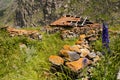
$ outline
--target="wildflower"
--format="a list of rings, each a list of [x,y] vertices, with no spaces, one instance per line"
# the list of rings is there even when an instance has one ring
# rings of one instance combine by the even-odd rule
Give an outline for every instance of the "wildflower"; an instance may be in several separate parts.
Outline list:
[[[84,58],[83,63],[84,67],[87,63],[87,59],[85,58]]]
[[[108,29],[108,25],[105,23],[103,23],[102,29],[103,27],[102,32],[102,42],[104,48],[105,46],[106,50],[107,48],[110,53],[109,44],[109,38]]]

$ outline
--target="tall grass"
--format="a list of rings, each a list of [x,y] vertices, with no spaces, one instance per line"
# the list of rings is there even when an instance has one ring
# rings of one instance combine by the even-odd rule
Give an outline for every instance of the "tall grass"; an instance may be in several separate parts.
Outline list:
[[[43,35],[43,41],[33,40],[23,36],[15,37],[9,37],[8,33],[6,31],[2,30],[0,30],[0,80],[73,80],[68,76],[70,73],[70,71],[66,69],[68,73],[66,74],[58,72],[54,73],[52,73],[50,72],[50,68],[51,64],[49,63],[48,59],[50,55],[57,55],[60,49],[66,44],[72,45],[75,43],[76,39],[72,39],[72,40],[69,39],[64,41],[60,39],[59,34],[59,33],[49,35],[44,33],[42,33]],[[118,35],[112,35],[111,33],[110,44],[111,54],[106,53],[99,63],[97,63],[95,68],[93,70],[92,76],[92,80],[115,80],[117,75],[117,73],[120,68],[120,39],[119,41],[120,36]],[[96,50],[103,51],[101,40],[99,40],[94,43],[93,43],[95,51]],[[19,44],[22,43],[26,45],[26,48],[24,49],[20,49]],[[79,80],[81,80],[80,78]],[[112,37],[113,36],[115,37]]]
[[[77,39],[63,41],[63,40],[60,39],[59,34],[59,33],[48,35],[44,33],[43,34],[43,41],[33,40],[30,39],[23,36],[17,37],[9,37],[8,33],[3,30],[0,30],[0,59],[0,79],[3,80],[42,80],[51,79],[49,80],[57,79],[54,74],[51,74],[50,70],[49,72],[50,67],[50,63],[49,63],[48,59],[50,55],[57,55],[57,54],[61,48],[62,48],[64,44],[68,44],[73,45],[76,40]],[[20,49],[19,44],[22,43],[26,45],[28,47],[25,49]]]
[[[93,75],[92,80],[116,80],[118,71],[119,71],[120,67],[120,38],[119,40],[120,36],[120,35],[112,35],[111,33],[110,38],[111,36],[110,40],[110,44],[108,45],[110,45],[111,53],[106,53],[108,52],[104,49],[100,47],[102,47],[101,41],[100,40],[95,42],[94,44],[96,44],[95,47],[96,49],[100,51],[104,51],[105,53],[106,54],[102,57],[100,62],[98,63],[97,64],[93,71]]]

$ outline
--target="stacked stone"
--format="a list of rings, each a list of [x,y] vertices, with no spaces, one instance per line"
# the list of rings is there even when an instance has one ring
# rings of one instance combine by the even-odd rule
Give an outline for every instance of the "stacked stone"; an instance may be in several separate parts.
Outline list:
[[[75,43],[76,44],[72,46],[68,45],[64,45],[63,47],[64,48],[59,51],[59,56],[53,55],[52,54],[49,58],[49,61],[54,65],[61,66],[59,65],[63,65],[67,67],[72,71],[74,72],[78,72],[83,69],[87,67],[89,67],[89,65],[93,65],[100,60],[101,53],[99,52],[95,52],[93,49],[92,51],[88,43],[85,39],[86,36],[83,34],[82,36],[81,34],[79,40]]]
[[[77,37],[82,34],[86,34],[86,35],[89,39],[89,41],[92,41],[97,40],[97,37],[100,36],[101,30],[100,24],[91,24],[81,27],[75,27],[69,30],[65,30],[61,32],[61,37],[62,39],[73,38]]]
[[[8,32],[11,37],[18,36],[24,36],[32,38],[30,39],[35,39],[42,40],[42,35],[36,30],[30,30],[18,29],[8,26],[4,27],[4,29]]]

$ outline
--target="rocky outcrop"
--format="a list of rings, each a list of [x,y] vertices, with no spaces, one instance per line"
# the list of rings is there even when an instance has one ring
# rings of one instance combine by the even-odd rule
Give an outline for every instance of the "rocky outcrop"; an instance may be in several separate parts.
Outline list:
[[[29,26],[37,26],[39,24],[46,25],[52,22],[57,19],[57,18],[66,14],[70,14],[76,16],[76,15],[80,17],[81,16],[87,16],[95,21],[95,20],[99,22],[103,19],[108,20],[109,23],[118,23],[120,22],[119,19],[119,1],[115,0],[117,1],[108,0],[102,1],[86,0],[82,1],[76,0],[13,0],[14,2],[14,3],[10,5],[14,5],[18,7],[17,8],[13,7],[9,9],[5,13],[8,20],[6,20],[6,22],[10,22],[12,18],[13,20],[14,18],[14,24],[15,22],[16,26],[24,27]],[[10,18],[11,16],[11,19],[8,19]],[[103,5],[105,6],[100,6]],[[110,16],[112,17],[107,17]],[[104,5],[105,4],[107,5]],[[9,13],[11,14],[8,14]]]
[[[16,26],[24,27],[27,26],[36,26],[35,22],[34,24],[33,16],[37,10],[38,8],[37,9],[34,1],[35,0],[17,0],[16,2],[18,6],[17,7],[16,11],[15,12],[15,22]]]

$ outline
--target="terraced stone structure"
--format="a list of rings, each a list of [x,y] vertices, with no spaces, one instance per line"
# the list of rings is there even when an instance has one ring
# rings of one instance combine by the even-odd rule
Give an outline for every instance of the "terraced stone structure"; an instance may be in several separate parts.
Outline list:
[[[59,51],[58,55],[51,55],[49,58],[49,60],[52,64],[52,70],[54,67],[54,71],[56,68],[56,71],[58,71],[62,68],[60,67],[64,68],[62,70],[63,72],[67,69],[63,67],[67,67],[69,70],[67,71],[71,72],[70,71],[72,72],[69,74],[72,74],[72,75],[69,75],[70,77],[74,75],[75,74],[75,75],[76,77],[74,78],[83,78],[87,77],[90,78],[91,72],[92,67],[102,58],[99,58],[103,55],[98,51],[96,52],[92,49],[90,47],[87,41],[85,40],[86,36],[83,34],[84,35],[80,35],[79,40],[75,43],[76,44],[72,46],[68,45],[64,45],[62,49]],[[84,74],[87,74],[87,76],[79,76],[83,73],[81,71],[84,69],[87,68],[87,72]],[[74,73],[73,75],[72,73]]]

